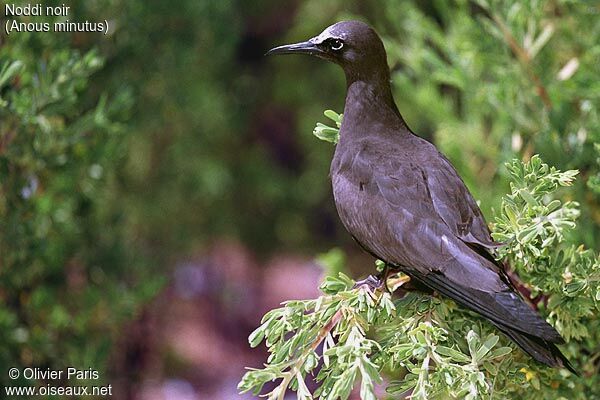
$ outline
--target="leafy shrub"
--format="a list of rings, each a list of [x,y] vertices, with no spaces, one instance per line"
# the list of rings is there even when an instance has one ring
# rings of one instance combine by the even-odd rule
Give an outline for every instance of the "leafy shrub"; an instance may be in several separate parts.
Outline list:
[[[124,155],[122,148],[126,131],[123,123],[129,116],[133,98],[127,90],[97,92],[90,89],[90,81],[104,66],[104,60],[96,49],[76,49],[69,41],[69,36],[21,32],[10,35],[7,46],[0,47],[0,181],[0,282],[0,364],[4,367],[33,367],[63,369],[69,367],[98,369],[103,379],[111,342],[125,318],[130,318],[138,306],[156,293],[161,279],[149,278],[139,283],[141,259],[132,263],[135,252],[128,247],[128,240],[109,189]],[[0,384],[7,383],[7,374],[1,373]]]
[[[583,376],[578,378],[565,370],[552,369],[534,362],[488,322],[471,312],[457,308],[453,301],[413,292],[393,300],[389,293],[354,287],[355,282],[342,273],[327,277],[321,287],[324,295],[314,300],[288,301],[282,307],[269,312],[263,317],[262,324],[248,339],[253,347],[265,341],[270,353],[265,368],[247,372],[238,388],[259,394],[265,383],[278,380],[278,384],[267,396],[273,400],[282,399],[288,387],[296,391],[298,399],[347,399],[356,381],[360,382],[361,399],[376,399],[375,383],[381,383],[386,372],[391,379],[386,385],[389,394],[402,397],[410,394],[412,399],[461,398],[554,398],[587,399],[598,389],[597,358],[600,299],[600,258],[592,251],[562,243],[567,230],[574,228],[578,212],[577,203],[563,202],[553,197],[560,186],[570,186],[578,171],[561,172],[544,164],[537,155],[528,162],[514,161],[507,166],[512,178],[511,193],[503,197],[501,213],[496,219],[494,237],[508,243],[500,250],[526,284],[533,299],[542,293],[549,298],[537,307],[567,340],[565,351]],[[312,394],[305,382],[308,375],[318,382],[318,389]],[[323,137],[321,125],[317,136]],[[336,120],[340,116],[327,113]],[[340,266],[330,265],[336,271]]]

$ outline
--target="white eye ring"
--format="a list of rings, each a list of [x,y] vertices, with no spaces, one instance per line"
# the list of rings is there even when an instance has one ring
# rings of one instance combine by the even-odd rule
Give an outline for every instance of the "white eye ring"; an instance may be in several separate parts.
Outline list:
[[[339,39],[333,39],[330,44],[330,48],[335,51],[338,51],[342,49],[344,45],[343,41]]]

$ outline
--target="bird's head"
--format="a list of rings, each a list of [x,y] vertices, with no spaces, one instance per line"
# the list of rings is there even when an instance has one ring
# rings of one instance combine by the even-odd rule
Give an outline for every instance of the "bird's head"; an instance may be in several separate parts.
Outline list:
[[[367,75],[383,68],[388,72],[385,49],[381,40],[375,31],[368,25],[359,21],[342,21],[330,26],[317,36],[303,42],[276,47],[268,51],[266,55],[289,54],[306,54],[334,62],[342,67],[348,77]]]

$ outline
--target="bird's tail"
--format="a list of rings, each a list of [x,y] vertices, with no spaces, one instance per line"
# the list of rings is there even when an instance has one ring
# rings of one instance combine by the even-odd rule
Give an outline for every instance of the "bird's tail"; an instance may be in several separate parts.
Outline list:
[[[536,313],[516,294],[509,290],[490,294],[463,286],[449,284],[437,273],[423,274],[418,271],[405,269],[412,279],[454,300],[458,303],[480,314],[516,343],[527,353],[537,361],[552,367],[564,367],[577,374],[575,370],[568,360],[561,352],[555,344],[565,342],[557,331]],[[523,318],[516,321],[513,315],[519,315]],[[530,333],[525,333],[527,329]]]
[[[496,323],[492,322],[495,326],[516,343],[528,354],[537,361],[553,367],[562,367],[566,368],[576,375],[579,375],[567,358],[562,353],[554,343],[527,334],[501,325]]]

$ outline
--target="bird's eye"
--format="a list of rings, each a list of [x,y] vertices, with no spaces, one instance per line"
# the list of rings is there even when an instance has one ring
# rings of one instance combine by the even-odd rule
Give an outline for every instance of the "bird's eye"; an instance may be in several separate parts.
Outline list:
[[[337,51],[338,51],[342,49],[344,45],[344,42],[340,39],[333,39],[329,41],[329,46],[332,50]]]

